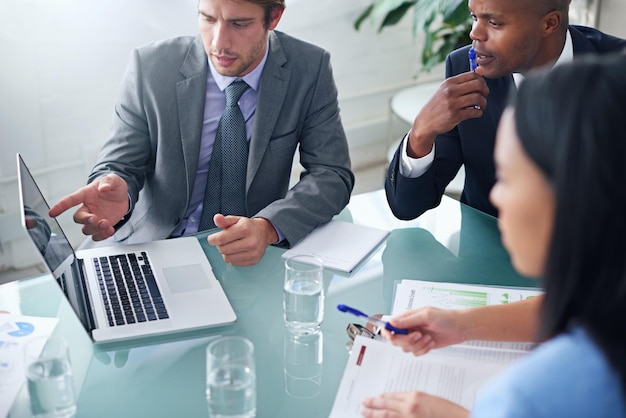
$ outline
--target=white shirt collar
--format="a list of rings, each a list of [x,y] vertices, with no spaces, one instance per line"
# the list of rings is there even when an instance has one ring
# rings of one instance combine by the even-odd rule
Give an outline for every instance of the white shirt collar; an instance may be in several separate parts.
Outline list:
[[[561,53],[554,66],[556,66],[572,62],[574,58],[573,49],[573,44],[571,34],[569,28],[566,34],[566,39],[565,44]],[[524,77],[521,73],[513,73],[513,77],[516,87],[523,81]]]
[[[221,75],[215,68],[211,60],[207,57],[208,62],[211,74],[220,91],[224,91],[226,87],[236,80],[241,79],[247,83],[253,90],[257,91],[262,73],[269,53],[269,39],[268,42],[264,57],[258,65],[249,73],[242,77],[233,77]]]

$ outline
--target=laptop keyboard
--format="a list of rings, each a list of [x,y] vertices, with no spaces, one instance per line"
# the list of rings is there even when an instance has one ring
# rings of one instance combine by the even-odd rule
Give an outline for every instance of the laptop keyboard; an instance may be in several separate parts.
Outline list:
[[[114,326],[166,319],[169,317],[158,287],[151,267],[146,252],[130,253],[104,257],[93,258],[94,264],[109,325]]]

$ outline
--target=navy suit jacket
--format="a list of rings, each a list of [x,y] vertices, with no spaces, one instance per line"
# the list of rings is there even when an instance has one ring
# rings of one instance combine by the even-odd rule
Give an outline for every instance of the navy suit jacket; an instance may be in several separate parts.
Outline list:
[[[411,178],[403,176],[399,173],[401,145],[396,152],[388,170],[385,186],[388,202],[395,216],[406,220],[416,218],[427,210],[438,206],[446,187],[456,175],[462,165],[465,165],[465,181],[461,202],[494,216],[498,216],[497,211],[489,201],[489,193],[495,182],[495,166],[493,156],[497,126],[507,101],[510,88],[515,87],[512,75],[496,79],[486,79],[489,90],[487,99],[488,105],[481,118],[462,121],[450,132],[437,136],[435,143],[435,158],[431,167],[421,177]],[[626,48],[626,40],[607,35],[595,29],[578,26],[569,26],[575,55],[591,53],[599,54],[617,51]],[[446,60],[446,78],[469,71],[468,50],[471,46],[467,46],[450,53]]]

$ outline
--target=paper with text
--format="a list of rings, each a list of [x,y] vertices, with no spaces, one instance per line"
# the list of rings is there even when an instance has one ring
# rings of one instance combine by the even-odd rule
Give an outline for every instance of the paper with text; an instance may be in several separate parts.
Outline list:
[[[439,282],[433,282],[417,280],[403,280],[397,283],[392,315],[396,315],[407,310],[425,306],[432,306],[444,309],[461,309],[482,306],[512,303],[540,295],[541,291],[532,289],[508,287],[462,284]]]
[[[352,352],[345,369],[330,417],[335,418],[360,417],[361,399],[388,392],[409,391],[421,391],[450,400],[471,410],[477,391],[488,381],[511,364],[527,354],[536,344],[520,342],[471,341],[432,351],[423,356],[414,356],[387,342],[358,337],[353,345]],[[506,304],[541,295],[541,291],[532,289],[433,282],[414,280],[403,280],[397,284],[392,315],[396,315],[407,310],[425,306],[432,306],[444,309],[461,309],[498,304]]]
[[[395,296],[392,311],[392,316],[408,310],[427,306],[431,306],[444,309],[463,309],[475,307],[512,303],[541,295],[543,291],[532,289],[498,286],[474,285],[414,280],[402,280],[396,286]],[[496,348],[502,350],[527,351],[533,348],[536,344],[519,342],[469,341],[460,345],[467,346]]]
[[[434,350],[423,356],[416,356],[405,352],[387,342],[360,337],[356,338],[338,390],[332,410],[329,418],[360,418],[361,402],[364,398],[388,392],[421,391],[447,399],[468,409],[472,408],[477,393],[487,381],[503,370],[512,362],[524,355],[521,351],[517,353],[509,352],[504,356],[489,349],[462,349],[455,347],[451,349]]]
[[[21,387],[26,380],[23,355],[23,349],[25,344],[34,338],[51,335],[58,321],[57,318],[38,317],[7,314],[0,314],[0,394],[0,417],[7,416]]]
[[[317,228],[302,240],[282,255],[283,259],[296,255],[313,255],[320,259],[324,267],[350,273],[369,255],[380,245],[389,234],[389,231],[347,222],[334,220]]]

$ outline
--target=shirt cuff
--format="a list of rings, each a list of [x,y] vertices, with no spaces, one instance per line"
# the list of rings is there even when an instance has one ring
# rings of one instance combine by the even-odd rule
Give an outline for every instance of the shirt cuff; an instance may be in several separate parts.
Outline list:
[[[123,218],[125,218],[131,213],[133,208],[132,201],[130,194],[129,192],[128,194],[128,209],[126,213]]]
[[[285,240],[285,237],[283,233],[274,225],[272,221],[266,218],[262,218],[268,221],[272,226],[276,232],[278,236],[278,240],[270,245],[274,245],[279,244]]]
[[[285,237],[279,229],[270,221],[270,222],[276,231],[278,236],[278,241],[273,244],[278,244],[285,240]]]
[[[408,139],[409,133],[403,139],[401,145],[400,156],[399,173],[403,176],[411,178],[415,178],[422,175],[431,167],[434,160],[435,152],[435,143],[430,153],[420,158],[413,158],[408,156],[407,149]]]

